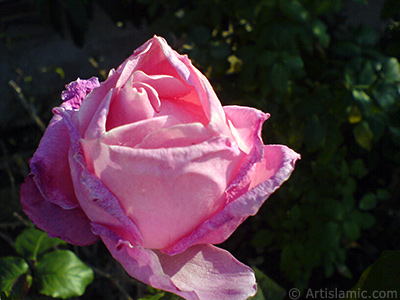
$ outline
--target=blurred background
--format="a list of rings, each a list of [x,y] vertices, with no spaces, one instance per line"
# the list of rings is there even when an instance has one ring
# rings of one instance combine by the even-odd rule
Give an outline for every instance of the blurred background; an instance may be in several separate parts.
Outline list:
[[[0,253],[2,257],[21,256],[16,241],[23,231],[32,226],[22,211],[19,202],[19,186],[29,172],[28,160],[33,154],[52,115],[51,108],[60,104],[60,95],[65,85],[78,77],[85,79],[95,76],[104,81],[109,70],[116,67],[138,47],[155,34],[165,37],[173,49],[181,53],[187,53],[192,61],[209,79],[224,105],[237,104],[255,107],[271,114],[263,129],[265,144],[285,144],[303,156],[290,180],[271,196],[256,216],[248,219],[223,246],[242,262],[255,268],[262,287],[257,299],[290,299],[288,291],[295,287],[304,293],[309,289],[348,290],[369,285],[366,281],[359,281],[361,274],[372,264],[379,269],[369,280],[375,289],[395,287],[400,281],[400,63],[400,0],[200,0],[191,2],[184,0],[36,0],[0,0],[0,8]],[[60,244],[54,246],[73,251],[80,259],[94,270],[94,280],[79,299],[166,299],[172,297],[138,283],[125,274],[100,242],[87,248]],[[27,276],[19,278],[13,296],[2,294],[4,299],[53,299],[45,295],[35,280],[35,271],[29,271]]]

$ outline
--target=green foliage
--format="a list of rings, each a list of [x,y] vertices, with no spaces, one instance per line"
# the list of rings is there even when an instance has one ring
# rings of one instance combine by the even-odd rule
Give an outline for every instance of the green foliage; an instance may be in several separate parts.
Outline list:
[[[29,267],[26,261],[22,258],[9,256],[10,257],[0,257],[0,291],[5,292],[10,292],[20,276],[28,272]]]
[[[278,284],[306,289],[311,280],[315,287],[324,277],[335,283],[342,280],[347,284],[356,278],[360,270],[352,261],[355,250],[359,253],[357,262],[364,270],[368,261],[361,258],[389,248],[400,247],[398,230],[400,171],[400,63],[400,17],[398,0],[386,0],[381,14],[387,25],[383,33],[364,26],[346,27],[343,12],[344,5],[353,2],[366,5],[368,0],[234,0],[230,1],[212,0],[187,1],[177,0],[76,0],[72,1],[26,0],[35,6],[49,23],[61,34],[71,33],[75,43],[82,46],[88,29],[93,4],[97,4],[107,12],[116,24],[147,22],[154,33],[165,36],[176,50],[188,53],[193,62],[209,77],[223,103],[253,106],[271,114],[263,132],[266,144],[278,143],[287,145],[302,155],[290,180],[269,199],[258,215],[241,226],[252,238],[239,247],[231,247],[245,260],[256,266],[256,274],[261,288],[255,299],[268,298],[271,291],[278,291],[271,299],[280,299],[284,293],[261,272],[276,275]],[[60,285],[46,286],[46,281],[35,278],[37,266],[45,274],[57,271],[42,265],[41,260],[53,257],[64,260],[51,250],[63,244],[58,240],[50,239],[39,231],[28,229],[16,239],[15,246],[17,253],[25,258],[9,257],[1,261],[0,268],[10,263],[2,295],[18,298],[29,290],[33,279],[33,285],[42,284],[42,292],[55,296]],[[397,269],[398,254],[389,252],[390,259],[378,262],[366,270],[356,287],[365,287],[376,282],[390,282],[391,277],[383,271],[394,265]],[[180,299],[174,295],[150,289],[142,299]],[[87,276],[76,295],[83,292],[82,287],[90,281],[90,272],[83,268]],[[381,235],[389,235],[391,244],[380,242]],[[65,297],[72,291],[67,288],[61,296]]]
[[[64,299],[76,296],[80,296],[84,293],[86,286],[92,282],[94,277],[93,271],[82,262],[79,259],[73,252],[66,250],[58,250],[45,254],[36,266],[36,274],[39,287],[39,291],[43,294],[58,298]]]
[[[387,299],[396,298],[397,294],[400,293],[400,288],[399,284],[400,280],[400,251],[384,251],[378,259],[378,260],[366,269],[362,274],[357,284],[350,290],[355,293],[348,293],[351,295],[346,299],[351,300],[365,299],[365,295],[371,297],[371,295],[377,296],[372,293],[379,293],[381,298],[386,297]]]
[[[259,270],[260,269],[254,268],[253,268],[255,273],[258,285],[258,289],[257,294],[253,297],[250,299],[257,300],[270,300],[268,299],[280,300],[284,299],[286,292],[286,291],[270,278]]]
[[[28,228],[23,231],[17,238],[15,243],[15,247],[18,254],[27,259],[36,261],[39,255],[58,245],[67,244],[67,243],[59,239],[55,238],[50,238],[45,232],[32,228]]]
[[[265,142],[287,144],[301,154],[302,158],[290,180],[270,200],[264,215],[257,216],[254,221],[252,244],[263,261],[271,249],[280,251],[280,269],[298,288],[305,289],[315,270],[322,270],[326,278],[337,274],[345,278],[352,278],[352,273],[347,264],[347,251],[361,239],[364,232],[370,230],[377,222],[373,212],[384,201],[377,194],[383,190],[386,199],[390,199],[394,190],[386,187],[399,184],[398,179],[392,180],[400,161],[395,155],[400,135],[398,116],[400,105],[400,65],[396,57],[387,56],[380,47],[381,35],[365,25],[338,31],[342,6],[345,1],[296,0],[290,1],[271,0],[265,1],[198,1],[194,6],[178,1],[158,1],[151,2],[156,6],[169,8],[152,25],[155,32],[167,36],[172,31],[197,66],[207,73],[225,103],[251,105],[271,113],[272,117],[266,124]],[[379,170],[384,166],[389,167],[383,173]]]
[[[54,250],[54,247],[67,244],[65,242],[55,238],[49,238],[45,232],[31,228],[26,229],[16,238],[15,245],[16,252],[23,257],[10,256],[0,258],[0,294],[6,299],[23,299],[29,292],[33,282],[38,289],[39,293],[62,299],[84,295],[86,286],[92,282],[94,278],[93,271],[80,260],[73,252],[66,250]]]

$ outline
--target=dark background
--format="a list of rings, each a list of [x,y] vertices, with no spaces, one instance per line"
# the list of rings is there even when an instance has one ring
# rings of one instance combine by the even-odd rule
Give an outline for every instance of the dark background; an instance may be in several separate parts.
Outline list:
[[[78,77],[84,79],[96,76],[103,80],[111,68],[115,68],[139,46],[155,34],[165,37],[173,48],[181,53],[187,53],[197,67],[208,77],[223,103],[253,106],[272,114],[263,129],[265,144],[278,143],[287,145],[303,156],[290,180],[267,201],[257,216],[247,220],[229,240],[222,245],[241,261],[259,269],[286,290],[296,287],[305,292],[306,288],[348,290],[356,284],[361,274],[385,250],[400,250],[400,216],[399,212],[400,178],[400,120],[399,116],[400,48],[400,5],[398,1],[346,1],[336,0],[196,1],[90,1],[78,0],[4,1],[0,2],[0,147],[0,234],[2,255],[15,255],[14,243],[16,236],[28,225],[19,203],[19,186],[29,171],[28,160],[33,154],[51,115],[51,108],[60,104],[60,94],[66,84]],[[85,262],[97,270],[95,280],[81,299],[126,299],[125,290],[134,298],[156,293],[127,277],[100,243],[89,247],[69,247]],[[32,287],[30,297],[39,300],[37,290]],[[112,274],[112,280],[104,274]]]

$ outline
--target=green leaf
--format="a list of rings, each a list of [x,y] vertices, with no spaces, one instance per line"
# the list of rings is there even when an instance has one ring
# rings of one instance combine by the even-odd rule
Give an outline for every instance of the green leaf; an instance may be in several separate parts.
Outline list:
[[[318,162],[321,164],[327,164],[334,155],[336,152],[338,148],[343,141],[343,137],[342,134],[338,128],[335,124],[331,122],[327,127],[328,127],[325,135],[324,146],[319,153],[318,158]]]
[[[254,267],[253,268],[258,284],[258,290],[257,294],[253,297],[250,299],[257,300],[267,300],[271,299],[276,300],[280,300],[284,299],[286,293],[287,292],[274,281],[258,269]]]
[[[365,211],[368,210],[374,209],[377,203],[377,199],[376,196],[372,193],[366,193],[368,194],[364,195],[360,201],[359,206],[360,209]]]
[[[314,34],[319,40],[322,46],[326,48],[329,46],[330,38],[329,34],[327,34],[327,26],[321,21],[317,19],[317,20],[314,21],[312,25],[312,30]]]
[[[277,63],[278,64],[274,64],[271,70],[270,77],[271,75],[271,82],[275,89],[282,94],[287,92],[288,86],[288,77],[289,77],[287,69],[281,64]]]
[[[343,228],[345,236],[350,240],[353,241],[357,240],[360,236],[361,233],[360,228],[356,221],[354,220],[348,220],[343,223]]]
[[[374,263],[364,271],[356,285],[352,289],[352,291],[358,291],[358,293],[353,293],[351,297],[347,298],[348,300],[352,299],[356,300],[365,298],[364,296],[371,296],[376,291],[385,291],[385,298],[382,294],[381,298],[389,299],[393,297],[393,300],[400,291],[400,251],[384,251],[375,263]],[[363,296],[362,298],[358,298],[357,295]],[[390,296],[389,292],[392,293]]]
[[[365,165],[364,161],[361,159],[356,159],[352,161],[351,160],[350,169],[351,174],[360,179],[367,175],[368,174],[368,170]]]
[[[25,299],[26,296],[29,292],[29,290],[32,284],[32,277],[29,273],[25,273],[21,275],[13,286],[12,290],[8,293],[11,298],[10,299],[14,300]]]
[[[29,260],[37,260],[37,256],[47,251],[56,245],[67,244],[66,242],[56,238],[51,238],[44,232],[38,229],[28,228],[23,231],[17,238],[15,244],[16,251],[25,258]]]
[[[39,260],[36,266],[36,279],[38,283],[40,293],[50,296],[63,299],[80,296],[84,294],[86,286],[92,282],[94,277],[93,271],[80,260],[73,252],[66,250],[57,250],[46,254]]]
[[[399,91],[396,85],[394,84],[380,84],[372,93],[373,96],[376,100],[381,108],[388,111],[392,109],[398,103],[399,103],[400,96]]]
[[[326,212],[326,216],[330,219],[332,220],[339,221],[343,220],[345,211],[344,206],[339,202],[333,199],[329,198],[325,200],[323,204]]]
[[[137,300],[158,300],[162,298],[165,294],[165,292],[160,292],[154,295],[149,295],[139,299]]]
[[[287,68],[292,70],[301,69],[304,67],[304,64],[302,59],[301,56],[297,55],[287,55],[283,56],[283,62],[284,64]]]
[[[353,133],[358,144],[362,147],[368,150],[371,150],[373,137],[373,133],[370,128],[367,122],[360,122],[354,127],[353,132]]]
[[[282,13],[288,17],[294,19],[292,20],[300,21],[304,21],[308,20],[309,16],[309,15],[308,11],[304,8],[300,1],[296,0],[280,0],[279,2]]]
[[[0,291],[8,292],[11,291],[14,285],[18,280],[18,278],[29,270],[29,266],[24,259],[17,257],[10,256],[6,257],[0,257]]]
[[[364,103],[368,104],[371,100],[370,96],[362,90],[359,90],[355,89],[351,91],[354,98],[362,104]]]
[[[372,85],[376,79],[376,77],[374,69],[370,60],[365,60],[359,73],[358,80],[358,84],[368,86]]]
[[[309,151],[312,152],[316,151],[319,147],[321,147],[324,142],[326,137],[327,127],[327,122],[326,118],[322,117],[322,119],[319,115],[315,114],[314,114],[311,119],[308,123],[306,127],[305,139],[306,145]]]
[[[400,65],[397,59],[392,57],[392,58],[387,59],[383,65],[382,69],[383,75],[384,73],[384,78],[387,83],[394,83],[400,81]]]

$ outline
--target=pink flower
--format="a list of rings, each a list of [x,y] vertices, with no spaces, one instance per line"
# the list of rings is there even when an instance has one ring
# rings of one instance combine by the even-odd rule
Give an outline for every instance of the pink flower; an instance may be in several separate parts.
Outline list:
[[[21,187],[21,201],[25,212],[38,227],[46,231],[51,236],[58,237],[76,245],[88,245],[101,238],[111,253],[133,277],[156,288],[166,290],[188,299],[244,299],[256,293],[256,282],[252,270],[238,261],[228,252],[212,245],[224,242],[247,217],[256,213],[265,200],[289,178],[299,155],[283,145],[263,145],[260,128],[269,115],[253,108],[234,106],[222,107],[209,82],[191,63],[186,56],[181,56],[171,49],[163,38],[154,37],[138,49],[115,71],[111,71],[107,80],[99,85],[96,78],[71,82],[62,94],[63,104],[53,109],[54,115],[30,163],[31,172]]]

